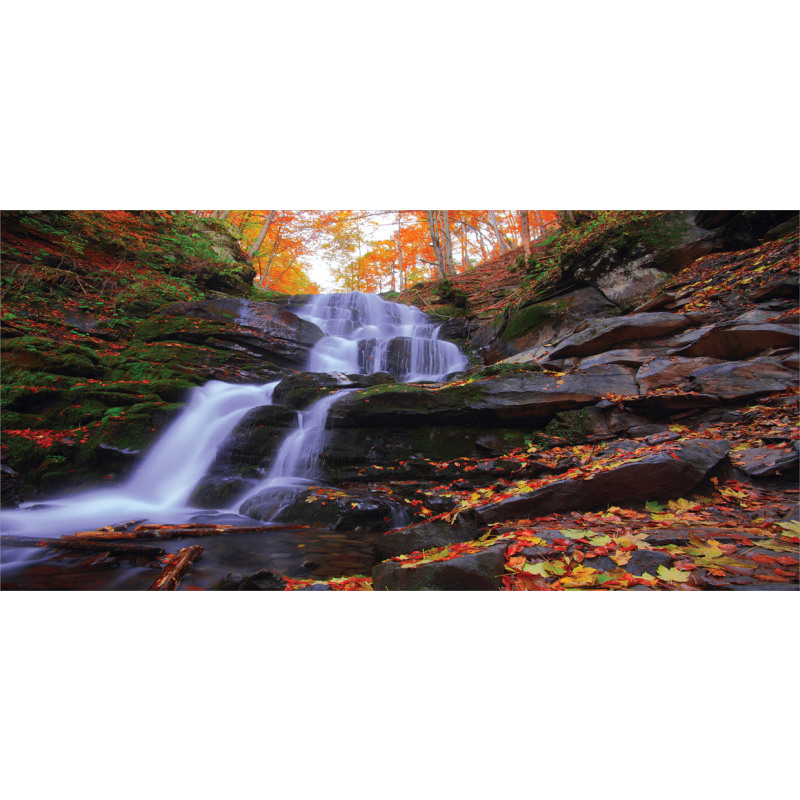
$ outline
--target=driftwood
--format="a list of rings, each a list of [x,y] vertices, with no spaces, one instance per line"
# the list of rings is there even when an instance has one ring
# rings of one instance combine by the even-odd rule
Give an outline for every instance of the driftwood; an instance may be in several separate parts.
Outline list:
[[[147,590],[152,591],[168,591],[177,589],[179,582],[202,552],[204,547],[198,545],[194,545],[180,550],[170,561],[164,568],[160,574]]]
[[[134,539],[166,539],[182,537],[198,537],[236,533],[251,532],[262,532],[286,530],[307,529],[311,526],[299,525],[241,526],[189,524],[183,525],[166,525],[148,524],[137,526],[134,530],[118,531],[101,529],[92,531],[81,531],[63,538],[74,540],[92,540],[96,541]]]
[[[29,547],[47,547],[92,552],[107,552],[115,555],[132,556],[146,556],[154,559],[163,556],[165,552],[164,548],[160,547],[135,544],[119,543],[100,541],[92,541],[69,538],[32,538],[8,535],[1,535],[0,540],[0,546]]]

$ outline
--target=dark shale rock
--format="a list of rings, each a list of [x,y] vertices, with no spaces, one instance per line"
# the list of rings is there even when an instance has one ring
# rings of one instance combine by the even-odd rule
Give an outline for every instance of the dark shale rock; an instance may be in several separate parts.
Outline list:
[[[404,567],[398,561],[385,561],[372,569],[373,590],[401,590],[414,591],[425,590],[466,591],[482,590],[486,591],[499,590],[502,586],[501,578],[505,572],[505,554],[508,544],[504,542],[473,554],[461,556],[447,561]]]
[[[465,384],[433,388],[405,385],[349,395],[332,408],[329,418],[333,427],[414,426],[437,424],[515,426],[537,419],[547,419],[557,412],[592,404],[605,394],[636,395],[639,391],[630,368],[611,364],[560,375],[527,371],[494,377]]]
[[[797,325],[765,324],[736,324],[731,326],[715,325],[699,329],[687,344],[675,351],[676,355],[696,357],[702,356],[725,360],[741,360],[755,355],[770,348],[781,347],[797,347],[800,330]]]
[[[673,565],[673,557],[667,553],[655,550],[636,550],[632,554],[628,563],[624,565],[624,569],[631,574],[636,575],[641,575],[646,572],[655,576],[659,566],[663,566],[670,569]]]
[[[570,356],[589,356],[604,352],[618,344],[627,341],[655,338],[686,329],[692,323],[685,315],[662,312],[648,313],[634,314],[622,317],[596,320],[580,331],[575,333],[556,343],[549,353],[549,358],[554,359]]]
[[[767,477],[786,472],[792,472],[796,471],[800,455],[796,449],[789,449],[785,450],[780,448],[765,447],[761,448],[751,448],[737,453],[736,466],[752,477]]]
[[[563,480],[497,503],[476,508],[487,523],[522,517],[532,517],[572,511],[587,511],[613,504],[625,504],[680,497],[695,488],[728,453],[731,444],[725,440],[696,439],[685,443],[674,451],[662,451],[593,475],[584,480]]]
[[[683,385],[689,390],[714,395],[729,401],[736,401],[772,392],[783,391],[797,385],[798,376],[795,372],[784,367],[777,358],[764,357],[744,362],[730,361],[711,365],[695,370],[688,376]]]
[[[676,356],[657,357],[642,365],[636,373],[636,380],[640,390],[644,394],[656,389],[680,385],[684,380],[696,370],[719,362],[715,359],[709,358],[688,358]]]
[[[771,300],[784,298],[797,301],[800,290],[797,276],[788,277],[768,284],[754,291],[750,295],[750,300],[756,303],[760,303]]]
[[[383,372],[374,373],[367,375],[347,375],[343,373],[323,373],[301,372],[285,377],[275,388],[273,395],[273,403],[287,406],[294,409],[301,410],[308,406],[314,401],[327,394],[343,389],[368,388],[372,386],[396,382],[389,373]]]
[[[608,364],[618,364],[638,368],[642,365],[666,353],[667,347],[655,347],[651,349],[634,348],[626,349],[615,349],[593,356],[581,358],[577,368],[582,369]]]

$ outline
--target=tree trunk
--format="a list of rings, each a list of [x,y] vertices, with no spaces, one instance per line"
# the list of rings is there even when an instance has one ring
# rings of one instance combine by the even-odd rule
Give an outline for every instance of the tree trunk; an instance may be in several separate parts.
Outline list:
[[[405,288],[405,283],[403,269],[402,236],[402,227],[400,210],[397,213],[397,266],[398,284],[401,291]],[[394,274],[393,277],[392,290],[395,291],[394,278]]]
[[[573,211],[569,210],[564,211],[558,211],[556,212],[558,216],[560,227],[568,227],[572,228],[576,226],[576,223]]]
[[[499,249],[501,254],[507,252],[508,249],[502,236],[497,219],[496,215],[494,211],[488,211]]]
[[[453,258],[453,252],[449,213],[449,210],[443,210],[442,212],[444,244],[445,268],[448,274],[455,276],[455,270]]]
[[[520,210],[519,212],[522,241],[525,254],[528,258],[531,254],[531,239],[529,223],[529,216],[527,210]]]
[[[545,233],[545,227],[543,219],[540,211],[535,209],[534,215],[536,221],[537,229],[537,238],[542,238]]]
[[[264,223],[255,241],[247,253],[248,259],[251,259],[256,255],[264,240],[275,215],[275,210],[271,210]]]
[[[259,284],[262,288],[264,288],[269,279],[274,259],[277,253],[280,240],[280,231],[279,231],[276,238],[266,266],[263,271]]]
[[[199,545],[194,545],[187,548],[181,549],[165,567],[148,589],[152,591],[171,591],[176,589],[180,581],[203,551],[203,547]]]
[[[447,276],[444,266],[443,257],[439,240],[436,230],[434,219],[434,211],[425,211],[430,231],[432,245],[436,260],[436,265],[440,280],[445,280]]]
[[[218,218],[221,220],[225,220],[229,215],[231,213],[230,209],[225,211],[221,211]]]

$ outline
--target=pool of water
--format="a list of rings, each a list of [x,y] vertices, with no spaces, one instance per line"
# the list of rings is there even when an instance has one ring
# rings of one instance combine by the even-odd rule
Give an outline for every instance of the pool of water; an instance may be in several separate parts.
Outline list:
[[[228,573],[251,574],[262,569],[293,578],[312,578],[320,580],[351,574],[369,574],[375,562],[371,547],[380,534],[331,531],[320,529],[278,529],[198,537],[186,537],[162,540],[138,539],[137,544],[163,547],[169,554],[193,545],[203,546],[203,552],[179,585],[178,590],[211,589]],[[3,590],[40,590],[131,591],[146,590],[158,575],[163,565],[147,558],[114,556],[108,559],[99,558],[97,553],[57,550],[51,548],[3,546],[0,573]]]

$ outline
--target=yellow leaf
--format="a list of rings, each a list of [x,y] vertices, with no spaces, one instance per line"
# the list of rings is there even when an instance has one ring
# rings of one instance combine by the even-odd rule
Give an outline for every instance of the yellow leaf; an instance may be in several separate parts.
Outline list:
[[[663,565],[659,565],[657,572],[658,577],[666,581],[672,581],[682,583],[689,580],[690,574],[687,572],[682,571],[676,568],[667,568]]]

